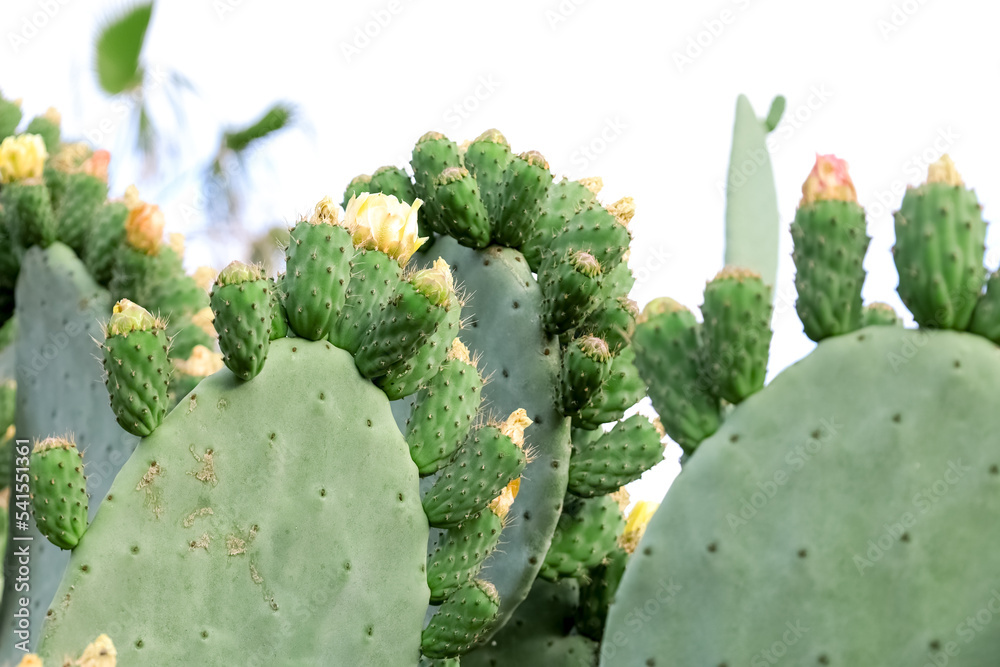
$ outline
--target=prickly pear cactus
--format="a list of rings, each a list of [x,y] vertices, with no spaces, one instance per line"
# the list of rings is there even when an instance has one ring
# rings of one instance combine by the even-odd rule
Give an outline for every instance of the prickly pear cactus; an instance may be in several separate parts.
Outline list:
[[[345,219],[326,199],[290,233],[295,244],[282,285],[293,276],[297,284],[278,301],[265,297],[271,283],[256,268],[234,262],[217,283],[214,307],[240,309],[252,324],[232,312],[215,318],[228,366],[200,383],[161,421],[142,421],[159,401],[152,386],[167,373],[158,353],[163,324],[135,304],[119,301],[105,329],[104,347],[112,403],[139,405],[135,420],[150,431],[117,476],[92,524],[79,537],[67,572],[51,608],[39,652],[46,660],[69,654],[95,633],[108,633],[123,661],[237,663],[414,665],[418,659],[452,660],[469,650],[496,621],[501,601],[495,586],[477,576],[482,562],[498,545],[530,452],[524,442],[532,423],[522,408],[501,422],[480,413],[482,375],[457,336],[462,306],[449,266],[440,259],[427,269],[402,272],[419,243],[414,206],[382,195],[363,195],[350,203]],[[423,418],[404,438],[392,417],[389,395],[414,393]],[[336,310],[351,309],[351,320],[368,324],[355,330],[325,326],[329,339],[310,340]],[[443,530],[437,560],[426,553],[430,525]],[[429,348],[446,352],[429,373],[420,363]],[[437,473],[435,486],[422,492],[416,459],[423,471]],[[284,312],[296,314],[283,323],[295,337],[275,336],[274,325]],[[253,349],[267,339],[267,353],[251,361],[240,350]],[[326,278],[340,262],[349,267],[345,282]],[[47,516],[46,496],[34,494],[35,517]],[[487,527],[490,532],[470,548],[465,541]],[[197,586],[199,594],[168,584],[179,580]],[[441,394],[469,407],[453,411]],[[440,606],[423,625],[431,598]],[[45,470],[32,463],[31,473],[45,479]],[[183,615],[169,611],[176,604],[188,608]],[[239,292],[250,283],[255,293]]]
[[[423,253],[429,258],[443,256],[468,294],[463,311],[464,325],[458,334],[489,379],[482,392],[486,405],[502,414],[522,405],[535,424],[525,436],[530,457],[521,482],[517,503],[503,534],[503,546],[487,559],[478,576],[494,585],[500,596],[500,612],[493,629],[502,628],[528,593],[544,562],[561,517],[572,470],[577,472],[569,492],[602,497],[639,476],[662,458],[662,449],[653,427],[619,436],[614,448],[576,447],[570,441],[571,426],[581,433],[597,433],[603,424],[617,422],[645,393],[628,346],[636,312],[627,295],[634,281],[626,263],[630,238],[627,226],[635,210],[630,197],[605,207],[597,199],[601,179],[556,182],[545,159],[536,151],[515,154],[500,131],[489,130],[461,147],[440,133],[430,132],[419,139],[412,154],[413,183],[398,168],[384,167],[370,177],[363,175],[352,180],[345,193],[345,203],[364,192],[380,192],[402,198],[416,196],[425,203],[422,223],[434,239]],[[404,404],[395,410],[404,430],[412,416]]]
[[[896,224],[910,228],[896,240],[901,296],[914,307],[921,329],[903,329],[894,317],[882,316],[864,329],[855,318],[817,319],[832,324],[813,353],[778,375],[767,387],[734,407],[715,434],[701,442],[668,493],[627,568],[606,623],[604,665],[751,665],[942,664],[981,667],[994,664],[1000,649],[1000,631],[989,623],[1000,581],[989,544],[982,543],[1000,513],[1000,466],[992,442],[998,426],[992,408],[1000,374],[996,344],[976,333],[922,327],[959,328],[968,321],[982,286],[979,208],[946,157],[930,168],[929,183],[908,191]],[[857,279],[854,260],[842,262],[827,294],[816,284],[798,294],[810,315]],[[962,203],[944,212],[918,200],[928,197]],[[659,582],[675,583],[679,590],[665,599],[656,594]],[[806,228],[795,244],[817,245]],[[959,243],[960,253],[941,249],[945,241]],[[950,286],[932,276],[945,273]]]

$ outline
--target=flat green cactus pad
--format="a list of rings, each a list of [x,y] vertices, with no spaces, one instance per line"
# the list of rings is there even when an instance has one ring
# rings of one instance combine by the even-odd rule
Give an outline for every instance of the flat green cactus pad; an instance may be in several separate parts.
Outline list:
[[[1000,349],[985,339],[971,334],[877,326],[823,341],[816,350],[736,408],[716,434],[702,443],[673,485],[634,554],[607,620],[603,665],[677,667],[729,665],[906,665],[993,666],[1000,654],[999,579],[994,533],[1000,513],[1000,417],[996,407],[1000,382]]]
[[[320,655],[324,664],[413,665],[418,659],[420,633],[428,596],[425,567],[428,526],[420,504],[417,472],[382,391],[360,377],[350,354],[327,343],[288,338],[272,341],[266,366],[252,382],[242,382],[226,369],[203,381],[138,448],[118,475],[99,512],[74,552],[44,631],[39,653],[54,665],[104,631],[114,640],[121,664],[311,664]]]

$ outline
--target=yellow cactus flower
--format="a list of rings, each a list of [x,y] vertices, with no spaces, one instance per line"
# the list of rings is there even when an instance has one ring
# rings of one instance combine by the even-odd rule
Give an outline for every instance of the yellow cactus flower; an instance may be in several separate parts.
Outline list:
[[[324,224],[341,225],[341,212],[339,206],[335,204],[332,198],[328,196],[319,201],[314,208],[313,214],[309,217],[309,222],[313,224]]]
[[[208,335],[214,338],[218,336],[214,328],[214,314],[211,307],[206,307],[194,313],[191,317],[191,323],[204,331]]]
[[[452,360],[457,360],[473,366],[470,356],[470,352],[468,348],[461,340],[456,337],[453,342],[446,356],[447,359]]]
[[[449,304],[454,293],[454,280],[449,266],[445,260],[439,257],[433,264],[432,268],[419,271],[411,278],[411,282],[416,289],[436,305],[445,306]]]
[[[802,190],[803,195],[799,207],[805,206],[821,200],[831,200],[857,202],[857,197],[855,188],[848,172],[847,162],[832,155],[817,155],[815,165],[803,185]]]
[[[113,313],[107,326],[107,332],[108,336],[125,335],[134,331],[148,331],[159,324],[155,318],[143,307],[127,299],[122,299],[113,306]]]
[[[648,501],[638,501],[629,513],[626,521],[626,525],[620,540],[621,547],[629,553],[632,553],[643,535],[650,520],[655,513],[659,506],[659,503]]]
[[[489,509],[502,520],[505,520],[514,501],[518,493],[521,479],[522,478],[518,477],[510,482],[493,501],[490,502]]]
[[[144,202],[140,198],[137,188],[133,185],[127,188],[124,198],[128,211],[125,227],[126,242],[134,249],[149,255],[154,255],[158,253],[162,240],[165,223],[164,215],[158,206]]]
[[[501,427],[501,432],[508,437],[519,447],[523,447],[524,441],[524,430],[534,422],[528,417],[525,409],[517,409],[510,415]]]
[[[379,250],[398,261],[403,267],[413,254],[428,239],[418,237],[417,212],[423,202],[419,199],[415,200],[412,205],[401,202],[394,196],[377,193],[363,193],[352,197],[348,204],[343,225],[351,230],[354,244],[358,247]]]
[[[185,238],[183,234],[175,232],[168,234],[168,245],[179,257],[183,258],[185,247]]]
[[[45,162],[48,157],[44,142],[41,136],[32,133],[6,137],[0,144],[0,183],[6,183],[41,178]]]
[[[20,661],[16,667],[43,667],[43,660],[36,654],[26,654]]]
[[[928,166],[928,170],[927,183],[944,183],[952,186],[961,187],[965,185],[954,163],[948,154],[943,154],[938,160]]]
[[[106,634],[102,634],[90,644],[86,648],[80,658],[76,663],[80,667],[116,667],[117,659],[117,652],[111,639]]]
[[[217,274],[215,269],[209,266],[199,266],[194,272],[192,277],[197,285],[206,291],[210,289],[216,278]]]
[[[206,377],[215,373],[222,369],[224,365],[222,354],[213,351],[202,345],[195,345],[188,359],[173,359],[173,365],[178,372],[194,377]]]
[[[634,199],[627,196],[620,199],[607,207],[607,209],[615,218],[618,223],[627,228],[635,213],[636,209]]]
[[[603,179],[600,177],[586,177],[584,178],[578,179],[578,182],[589,190],[595,195],[599,194],[603,187]]]

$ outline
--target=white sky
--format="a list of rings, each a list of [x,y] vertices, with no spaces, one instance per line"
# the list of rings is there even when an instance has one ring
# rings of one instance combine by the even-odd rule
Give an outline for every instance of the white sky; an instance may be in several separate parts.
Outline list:
[[[219,127],[253,120],[274,100],[289,100],[302,111],[303,127],[260,152],[246,223],[258,229],[296,217],[326,193],[339,197],[350,177],[385,164],[403,165],[416,138],[433,128],[461,141],[495,125],[517,150],[540,149],[559,175],[604,177],[606,203],[628,194],[637,200],[631,265],[639,280],[632,296],[642,305],[657,295],[668,295],[697,308],[704,282],[721,267],[724,205],[719,185],[725,177],[736,95],[746,93],[761,116],[778,92],[789,99],[785,122],[775,140],[774,162],[782,221],[791,222],[801,186],[817,151],[847,158],[873,237],[867,260],[866,300],[884,300],[902,308],[895,293],[896,275],[889,251],[893,241],[892,216],[906,184],[916,184],[943,149],[951,154],[968,184],[977,187],[989,221],[996,206],[1000,166],[991,153],[998,144],[998,3],[968,0],[845,0],[821,3],[798,0],[722,0],[703,2],[643,2],[638,0],[486,1],[379,0],[322,3],[299,0],[170,0],[157,6],[144,59],[151,67],[181,72],[194,84],[199,97],[188,99],[189,128],[175,138],[186,150],[164,164],[168,176],[142,190],[166,209],[171,230],[186,231],[204,222],[198,212],[197,169],[215,151]],[[53,105],[63,111],[65,133],[90,136],[113,153],[115,195],[137,176],[137,165],[124,159],[122,112],[98,95],[91,68],[93,38],[103,19],[123,4],[119,1],[3,0],[0,16],[0,85],[7,96],[22,97],[28,115]],[[785,223],[772,357],[771,375],[812,349],[790,305],[794,299],[791,243]],[[204,235],[189,242],[187,263],[222,265],[239,252],[243,238],[210,245]],[[660,499],[678,467],[667,462],[631,486],[634,498]],[[1000,261],[991,229],[986,266],[994,270]]]

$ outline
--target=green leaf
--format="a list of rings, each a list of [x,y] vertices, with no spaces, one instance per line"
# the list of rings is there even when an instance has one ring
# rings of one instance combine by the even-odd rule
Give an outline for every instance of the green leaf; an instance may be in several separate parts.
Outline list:
[[[99,84],[108,95],[117,95],[141,84],[143,74],[139,60],[153,8],[153,2],[136,5],[106,25],[99,34],[96,41],[95,62]]]
[[[276,103],[259,119],[253,123],[243,128],[228,131],[223,134],[223,145],[230,150],[240,153],[246,150],[249,145],[285,128],[292,122],[294,114],[292,108],[286,104]]]

